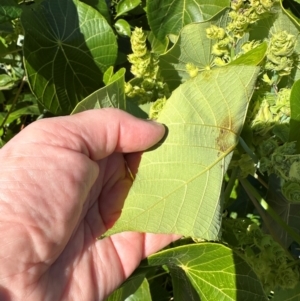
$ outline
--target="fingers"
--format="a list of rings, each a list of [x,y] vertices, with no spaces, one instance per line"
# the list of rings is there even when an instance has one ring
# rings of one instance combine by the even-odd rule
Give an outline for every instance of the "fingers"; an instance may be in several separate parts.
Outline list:
[[[94,160],[99,160],[109,155],[114,152],[119,152],[130,153],[145,150],[156,144],[163,136],[165,131],[163,126],[154,122],[147,121],[139,119],[123,111],[116,109],[101,109],[99,110],[91,110],[70,116],[60,117],[45,119],[35,122],[22,131],[19,135],[28,142],[37,143],[45,143],[65,148],[84,153]],[[10,142],[12,143],[17,142],[21,137],[17,137]]]

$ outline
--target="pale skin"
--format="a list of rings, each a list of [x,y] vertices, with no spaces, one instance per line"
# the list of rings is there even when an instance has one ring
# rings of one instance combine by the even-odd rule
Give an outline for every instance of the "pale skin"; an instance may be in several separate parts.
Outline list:
[[[132,184],[132,180],[125,165],[125,159],[134,175],[137,171],[141,152],[156,144],[163,136],[165,131],[163,126],[153,122],[140,120],[126,113],[116,109],[104,109],[84,112],[71,116],[40,120],[31,124],[15,137],[0,150],[0,235],[1,239],[0,256],[0,300],[17,301],[49,301],[95,301],[103,300],[121,284],[134,270],[143,258],[157,251],[179,237],[174,235],[147,234],[128,232],[117,234],[102,240],[96,240],[118,220],[125,199]]]

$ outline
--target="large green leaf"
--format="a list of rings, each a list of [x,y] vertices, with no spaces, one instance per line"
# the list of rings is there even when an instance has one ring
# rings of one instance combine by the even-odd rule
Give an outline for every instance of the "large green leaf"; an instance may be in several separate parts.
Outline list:
[[[139,266],[134,272],[126,281],[107,298],[106,301],[123,301],[128,299],[125,299],[135,294],[143,284],[146,274],[154,270],[154,267],[144,266]],[[145,299],[141,299],[139,300],[143,300]]]
[[[281,9],[277,14],[265,19],[263,19],[254,24],[252,29],[250,32],[250,40],[254,39],[257,40],[262,40],[266,39],[270,37],[272,33],[280,31],[286,31],[291,34],[293,34],[296,38],[295,54],[299,57],[300,53],[300,42],[299,31],[297,27]],[[289,76],[292,80],[296,80],[300,79],[300,65],[298,60],[298,66],[294,68],[291,75]]]
[[[174,46],[167,52],[159,57],[159,65],[162,76],[167,84],[168,84],[171,91],[176,88],[180,84],[190,78],[189,74],[186,67],[187,64],[193,64],[200,72],[205,70],[212,69],[214,57],[211,53],[212,47],[215,42],[207,37],[206,33],[206,29],[210,27],[212,24],[225,27],[228,17],[228,10],[223,10],[225,11],[219,14],[211,20],[206,22],[186,25],[182,30]]]
[[[267,301],[264,291],[260,282],[255,274],[244,260],[234,253],[232,249],[220,244],[208,243],[201,243],[193,245],[179,247],[160,252],[149,257],[148,261],[150,265],[162,265],[164,264],[173,269],[181,269],[186,275],[201,298],[201,300],[210,301],[222,300],[223,301]],[[192,300],[188,298],[184,300]]]
[[[79,103],[77,105],[71,114],[73,114],[92,109],[97,109],[110,107],[122,109],[125,109],[126,105],[125,104],[125,95],[124,91],[125,81],[124,77],[126,69],[122,68],[115,74],[113,76],[111,81],[109,81],[108,85],[98,90],[87,97]]]
[[[141,4],[141,0],[120,0],[117,5],[116,8],[116,13],[117,11],[116,18],[122,15],[123,15],[137,7],[137,6]]]
[[[290,1],[294,1],[292,0],[289,1],[290,6],[289,8],[285,8],[283,5],[283,1],[285,0],[280,0],[281,7],[282,9],[289,17],[297,26],[300,26],[300,21],[299,17],[298,17],[293,14],[294,9],[295,10],[299,12],[299,5]],[[295,2],[298,2],[300,4],[299,0],[295,0]],[[293,8],[293,12],[292,10],[291,8]],[[299,14],[297,15],[299,16]]]
[[[298,133],[300,126],[300,103],[299,99],[300,91],[300,80],[297,80],[292,87],[290,98],[290,107],[291,111],[290,124],[289,141],[297,141],[297,152],[300,153],[300,142],[299,131]]]
[[[219,234],[222,207],[219,200],[221,191],[223,177],[231,158],[231,153],[238,142],[238,138],[243,125],[249,100],[252,94],[258,71],[258,67],[244,66],[232,66],[227,68],[219,68],[205,72],[186,82],[175,90],[159,116],[158,121],[166,125],[168,129],[168,134],[164,141],[159,144],[156,149],[143,154],[138,173],[126,201],[120,218],[108,234],[129,230],[145,232],[164,233],[176,233],[210,240],[217,239]]]
[[[174,267],[170,266],[169,268],[172,278],[174,300],[182,300],[197,301],[201,301],[198,293],[194,287],[191,283],[190,279],[187,277],[185,271],[177,267]]]
[[[270,300],[273,301],[299,301],[300,299],[300,283],[298,283],[298,284],[294,289],[278,290],[280,291],[275,290],[274,295],[274,297]]]
[[[0,23],[1,23],[15,19],[20,17],[22,10],[20,6],[16,4],[17,3],[13,0],[1,0],[0,7]]]
[[[209,19],[226,7],[230,7],[230,0],[193,0],[179,1],[167,0],[163,1],[159,0],[147,0],[147,14],[150,27],[154,34],[158,39],[163,41],[165,39],[166,35],[173,34],[177,35],[184,26],[190,23],[204,21]]]
[[[191,77],[187,71],[186,66],[188,63],[192,64],[201,71],[210,69],[213,62],[213,57],[211,54],[211,49],[213,44],[212,40],[207,38],[205,29],[211,27],[211,22],[204,22],[206,23],[190,24],[184,27],[177,41],[171,49],[159,58],[159,65],[161,74],[171,91]]]
[[[22,16],[22,23],[25,30],[24,53],[26,70],[31,88],[41,104],[54,114],[67,114],[71,112],[78,102],[102,86],[102,74],[109,66],[114,64],[117,54],[117,46],[114,34],[104,17],[97,11],[84,3],[74,0],[44,0],[40,4],[26,10]]]

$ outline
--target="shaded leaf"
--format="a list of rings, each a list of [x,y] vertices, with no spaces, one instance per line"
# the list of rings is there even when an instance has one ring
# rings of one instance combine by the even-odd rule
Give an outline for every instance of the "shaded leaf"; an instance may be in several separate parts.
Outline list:
[[[294,289],[278,290],[280,291],[275,290],[274,295],[274,297],[270,300],[273,301],[299,301],[300,299],[300,283],[298,283],[298,284]]]
[[[151,31],[150,31],[147,37],[151,45],[151,51],[157,53],[157,54],[161,54],[165,53],[168,47],[169,41],[170,40],[166,37],[164,41],[162,42],[155,37]]]
[[[188,63],[193,65],[198,68],[199,71],[209,70],[213,65],[213,61],[214,57],[211,53],[212,45],[216,42],[206,37],[206,29],[210,27],[212,24],[219,25],[225,21],[222,19],[227,17],[227,11],[224,11],[224,14],[220,15],[210,21],[196,24],[190,24],[184,27],[180,33],[179,37],[173,47],[167,52],[159,57],[159,65],[161,74],[171,91],[185,81],[190,78],[189,74],[187,71],[186,66]]]
[[[116,11],[117,13],[116,18],[132,10],[138,6],[141,2],[141,0],[120,0],[117,5],[116,7]]]
[[[0,23],[4,23],[4,22],[12,20],[20,17],[22,10],[20,6],[16,4],[14,0],[1,0],[0,7]]]
[[[202,300],[209,301],[214,301],[218,300],[227,301],[245,300],[266,301],[267,299],[261,284],[257,277],[250,267],[242,258],[235,254],[233,250],[221,244],[207,243],[201,243],[192,245],[179,247],[160,252],[149,257],[148,260],[149,265],[162,265],[164,264],[173,269],[181,269],[188,278]],[[182,300],[192,300],[187,298]]]
[[[169,288],[169,292],[168,290],[168,285],[166,285],[169,275],[168,276],[164,275],[159,276],[161,277],[155,277],[157,276],[152,277],[150,276],[151,279],[149,281],[150,288],[152,300],[155,301],[168,301],[172,300],[172,293]],[[174,286],[173,289],[174,291]]]
[[[297,149],[297,153],[300,153],[300,139],[299,135],[300,121],[300,103],[299,99],[300,91],[300,79],[293,84],[291,91],[290,100],[290,107],[291,113],[290,122],[289,141],[297,141],[296,147]]]
[[[169,268],[172,278],[174,300],[182,300],[197,301],[201,301],[198,293],[195,289],[190,280],[186,275],[185,271],[184,270],[177,267],[175,268],[171,266]]]
[[[143,105],[138,106],[138,105],[131,101],[127,97],[126,102],[126,111],[132,115],[133,115],[139,118],[146,119],[148,118],[148,112],[144,109],[143,111]]]
[[[140,300],[146,301],[150,301],[152,300],[149,288],[149,285],[147,279],[144,279],[142,283],[135,293],[131,295],[127,298],[126,297],[125,301],[142,301]]]
[[[186,82],[173,92],[157,120],[168,127],[168,134],[163,142],[159,143],[156,149],[143,154],[138,173],[127,198],[120,218],[108,234],[131,230],[143,232],[164,233],[175,233],[210,240],[217,239],[219,235],[221,216],[221,205],[219,201],[223,177],[231,158],[231,153],[238,142],[238,137],[243,125],[249,100],[252,94],[258,71],[257,67],[243,66],[233,66],[226,68],[219,68],[205,72]]]
[[[24,50],[25,64],[30,85],[40,103],[53,113],[61,115],[70,113],[79,101],[102,86],[102,74],[109,66],[113,65],[117,55],[117,46],[114,34],[104,17],[96,10],[82,2],[69,0],[62,1],[56,0],[44,0],[38,5],[31,7],[24,12],[21,19],[25,32]]]
[[[91,109],[97,109],[110,107],[122,109],[125,109],[125,95],[124,91],[125,81],[124,77],[126,69],[122,68],[115,74],[109,79],[108,85],[98,90],[87,97],[79,103],[72,112],[71,114],[77,113]]]
[[[274,175],[269,176],[269,188],[268,193],[266,199],[267,202],[270,206],[294,231],[300,235],[300,231],[299,227],[300,221],[300,205],[290,203],[286,199],[282,194],[281,190],[281,186],[280,179]],[[288,248],[293,240],[279,224],[271,218],[268,218],[268,225],[276,234],[276,238],[279,239],[282,244],[283,245]]]
[[[159,40],[163,41],[167,35],[172,34],[177,35],[184,26],[190,23],[197,22],[201,22],[209,19],[220,12],[223,9],[230,6],[230,0],[193,0],[179,1],[167,0],[163,1],[159,0],[147,0],[147,8],[149,25],[154,34]]]
[[[135,293],[142,284],[144,280],[146,275],[150,272],[154,270],[154,268],[153,267],[145,266],[139,266],[129,278],[116,290],[105,300],[108,301],[123,301],[128,297]]]

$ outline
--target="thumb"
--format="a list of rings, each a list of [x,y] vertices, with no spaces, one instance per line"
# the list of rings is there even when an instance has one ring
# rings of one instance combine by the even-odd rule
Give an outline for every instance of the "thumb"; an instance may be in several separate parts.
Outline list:
[[[70,116],[58,117],[40,120],[33,123],[11,140],[11,143],[21,142],[22,143],[43,143],[68,149],[83,153],[94,160],[99,160],[115,152],[131,153],[145,150],[156,144],[163,137],[165,130],[163,125],[153,122],[139,119],[121,110],[109,108],[109,109],[90,110]]]

